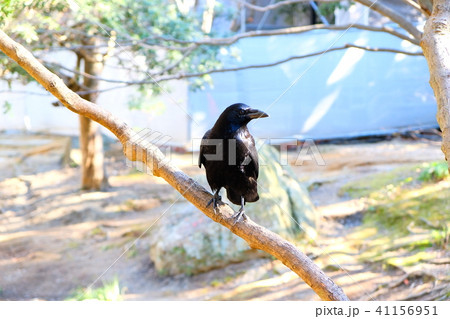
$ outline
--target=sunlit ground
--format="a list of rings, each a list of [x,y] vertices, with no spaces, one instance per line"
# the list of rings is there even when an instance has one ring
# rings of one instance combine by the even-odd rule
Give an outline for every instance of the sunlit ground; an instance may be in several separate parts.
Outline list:
[[[160,179],[143,174],[126,166],[119,147],[114,146],[106,153],[111,189],[107,192],[86,193],[79,190],[80,169],[77,165],[76,150],[66,161],[67,165],[61,166],[61,159],[65,157],[67,138],[38,137],[49,142],[32,143],[32,138],[17,138],[25,143],[0,144],[2,180],[0,184],[0,298],[10,300],[38,299],[175,300],[312,300],[319,299],[306,284],[278,261],[270,259],[258,259],[193,276],[164,277],[157,273],[149,258],[149,235],[152,230],[151,226],[178,197],[177,193]],[[449,299],[450,257],[448,252],[450,197],[450,181],[441,168],[442,156],[437,142],[396,139],[373,144],[319,146],[327,166],[318,166],[312,161],[305,161],[303,166],[293,166],[298,178],[308,186],[313,201],[323,216],[318,239],[300,238],[297,243],[318,265],[340,285],[351,299],[408,300]],[[190,175],[204,174],[193,162],[191,154],[174,155],[174,161]],[[291,151],[288,158],[294,163],[298,153]],[[95,282],[89,291],[84,289]]]

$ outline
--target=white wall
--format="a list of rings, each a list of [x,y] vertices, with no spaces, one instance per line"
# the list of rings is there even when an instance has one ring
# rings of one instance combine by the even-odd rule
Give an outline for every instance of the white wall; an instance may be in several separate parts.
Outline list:
[[[188,116],[186,112],[187,104],[187,83],[183,81],[173,81],[169,86],[171,90],[149,100],[149,108],[145,110],[130,110],[128,106],[129,99],[137,93],[135,87],[129,87],[105,92],[100,94],[98,104],[106,108],[116,115],[120,117],[131,126],[136,129],[151,128],[173,138],[168,144],[183,145],[188,142]],[[51,104],[57,100],[36,83],[25,85],[15,82],[12,87],[12,92],[6,92],[10,89],[4,81],[0,81],[0,107],[7,101],[12,105],[11,111],[6,114],[0,113],[0,130],[29,130],[33,132],[44,132],[68,135],[78,135],[79,124],[77,115],[63,107],[55,107]],[[112,79],[129,79],[127,72],[116,68],[106,67],[101,77]],[[73,55],[65,53],[55,55],[54,60],[67,66],[75,62]],[[119,84],[102,82],[101,89],[105,89]],[[101,128],[105,134],[113,136],[108,130]]]

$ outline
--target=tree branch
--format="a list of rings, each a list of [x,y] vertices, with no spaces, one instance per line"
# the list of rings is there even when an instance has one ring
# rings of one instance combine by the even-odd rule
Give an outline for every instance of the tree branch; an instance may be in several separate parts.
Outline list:
[[[359,49],[372,52],[384,52],[408,55],[411,56],[423,56],[423,52],[411,52],[389,48],[376,48],[365,46],[360,46],[352,44],[345,44],[344,46],[332,48],[308,54],[298,56],[294,56],[274,62],[265,64],[251,65],[231,68],[217,69],[213,69],[202,72],[194,73],[181,73],[169,75],[163,75],[159,77],[155,77],[151,80],[133,81],[110,79],[92,76],[83,72],[78,72],[69,68],[67,68],[59,64],[51,63],[47,64],[51,66],[55,66],[73,73],[81,74],[86,77],[106,82],[127,84],[123,87],[134,85],[150,84],[152,83],[173,80],[178,80],[196,77],[200,77],[208,74],[221,73],[235,71],[240,71],[250,69],[264,68],[276,66],[293,60],[303,59],[324,54],[331,52],[353,48]],[[76,92],[80,95],[95,92],[102,92],[112,90],[109,88],[96,91],[90,91]],[[118,87],[122,89],[122,86]]]
[[[273,10],[283,6],[288,5],[303,3],[308,3],[311,1],[309,0],[289,0],[281,1],[271,5],[263,6],[254,5],[245,1],[241,0],[233,0],[236,2],[252,10],[262,12]],[[336,0],[319,0],[316,2],[336,2]]]
[[[418,0],[418,2],[422,10],[427,13],[428,16],[430,16],[432,12],[432,5],[433,7],[432,1],[434,0]]]
[[[387,48],[375,48],[364,46],[360,46],[352,44],[346,44],[346,45],[316,52],[304,55],[294,56],[274,62],[265,64],[253,65],[232,68],[220,69],[215,69],[197,73],[178,74],[163,76],[154,79],[159,82],[177,79],[177,80],[181,79],[204,76],[204,75],[218,73],[234,71],[240,71],[248,69],[253,69],[270,67],[278,65],[294,60],[302,59],[320,55],[335,51],[344,50],[351,48],[355,48],[368,51],[375,52],[386,52],[402,54],[413,56],[423,56],[423,52],[410,52],[406,51]],[[150,83],[154,81],[145,81],[143,82],[133,83],[136,84],[141,84]]]
[[[263,6],[254,5],[245,1],[241,0],[233,0],[236,2],[250,9],[255,11],[264,12],[276,9],[283,6],[301,3],[306,3],[310,1],[308,0],[293,0],[281,1],[271,5]],[[415,8],[416,9],[421,12],[428,17],[429,15],[427,11],[422,8],[419,4],[412,0],[402,0],[404,3]],[[332,2],[336,2],[336,0],[316,0],[316,2],[328,3]]]
[[[182,40],[155,35],[155,37],[161,40],[182,44],[212,45],[214,46],[223,45],[230,45],[244,38],[264,36],[282,35],[293,34],[298,34],[315,30],[347,30],[351,28],[377,32],[385,32],[412,43],[416,45],[420,45],[420,39],[413,38],[396,31],[392,28],[386,27],[375,27],[358,24],[338,25],[330,25],[328,26],[321,24],[311,25],[287,28],[272,30],[259,30],[242,33],[237,34],[233,36],[225,38],[209,38],[198,40]]]
[[[427,17],[429,17],[429,13],[425,10],[416,2],[412,0],[402,0],[404,3],[414,8],[419,11]]]
[[[107,128],[115,135],[123,145],[125,155],[132,161],[141,161],[152,170],[154,175],[161,177],[165,180],[189,201],[210,218],[228,228],[235,234],[244,239],[251,248],[264,250],[281,261],[301,277],[323,300],[349,300],[342,290],[328,277],[305,255],[293,245],[276,234],[249,220],[235,224],[233,217],[234,211],[227,205],[221,205],[216,214],[211,206],[207,207],[212,195],[203,187],[167,161],[161,151],[153,144],[143,145],[146,141],[134,140],[136,134],[128,125],[105,109],[100,107],[95,104],[83,99],[64,85],[63,81],[44,67],[30,52],[7,36],[4,32],[0,30],[0,49],[23,68],[51,93],[60,100],[62,104],[75,113],[85,116],[99,123]]]
[[[412,35],[415,39],[420,41],[422,37],[422,33],[410,22],[404,17],[400,14],[392,10],[388,7],[377,0],[354,0],[354,1],[362,4],[379,13],[384,16],[389,18],[392,21],[396,23],[405,30]]]

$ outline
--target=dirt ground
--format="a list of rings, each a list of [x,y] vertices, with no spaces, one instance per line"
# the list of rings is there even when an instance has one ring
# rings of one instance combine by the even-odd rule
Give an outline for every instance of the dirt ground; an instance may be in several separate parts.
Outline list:
[[[161,179],[136,172],[127,166],[118,146],[114,144],[106,154],[107,169],[111,186],[106,192],[84,192],[79,189],[80,168],[75,166],[77,152],[73,150],[69,159],[70,143],[66,138],[49,138],[50,142],[41,137],[31,146],[17,141],[29,141],[30,137],[19,138],[13,143],[1,143],[12,138],[2,136],[0,142],[0,300],[65,300],[78,288],[97,287],[117,277],[124,300],[319,300],[313,291],[298,277],[278,261],[267,259],[253,260],[193,276],[161,277],[155,270],[149,258],[149,236],[153,224],[170,212],[170,204],[184,199]],[[299,179],[309,186],[312,199],[322,217],[319,235],[310,245],[302,246],[311,257],[340,285],[352,300],[403,300],[424,291],[432,291],[434,286],[420,278],[416,280],[399,269],[386,269],[376,264],[362,263],[357,257],[359,252],[341,254],[338,247],[345,242],[361,222],[361,215],[368,206],[364,200],[348,198],[339,194],[341,187],[347,183],[378,172],[385,172],[408,164],[442,160],[439,143],[428,140],[407,140],[399,138],[380,142],[337,145],[323,145],[318,147],[327,165],[319,166],[312,160],[293,167]],[[174,154],[173,161],[190,175],[204,174],[196,165],[196,154]],[[289,151],[289,159],[292,164],[297,161],[298,151]]]

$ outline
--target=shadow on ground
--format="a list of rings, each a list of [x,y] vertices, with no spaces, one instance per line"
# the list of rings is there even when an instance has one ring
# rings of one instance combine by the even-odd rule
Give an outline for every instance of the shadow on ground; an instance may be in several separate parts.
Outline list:
[[[67,140],[46,136],[48,148],[40,143],[18,147],[20,143],[0,145],[1,164],[0,201],[0,300],[62,300],[71,296],[80,288],[91,286],[95,288],[117,279],[120,298],[126,300],[319,300],[306,284],[277,260],[257,259],[192,276],[161,277],[155,270],[149,258],[149,235],[155,222],[170,212],[170,206],[180,196],[160,179],[140,173],[126,166],[119,147],[115,146],[107,153],[107,166],[111,187],[107,192],[82,192],[79,188],[80,168],[67,158]],[[352,300],[448,300],[450,291],[448,240],[450,184],[448,179],[424,182],[417,180],[423,169],[422,163],[442,160],[438,143],[427,141],[407,141],[399,139],[371,144],[343,145],[326,145],[319,147],[327,166],[317,166],[312,160],[293,167],[298,179],[309,186],[312,199],[322,215],[319,237],[313,241],[305,237],[296,244],[336,281]],[[175,154],[174,159],[190,176],[202,173],[192,160],[192,154]],[[294,151],[289,153],[291,163],[295,163],[297,155]],[[439,207],[439,213],[429,207]]]

